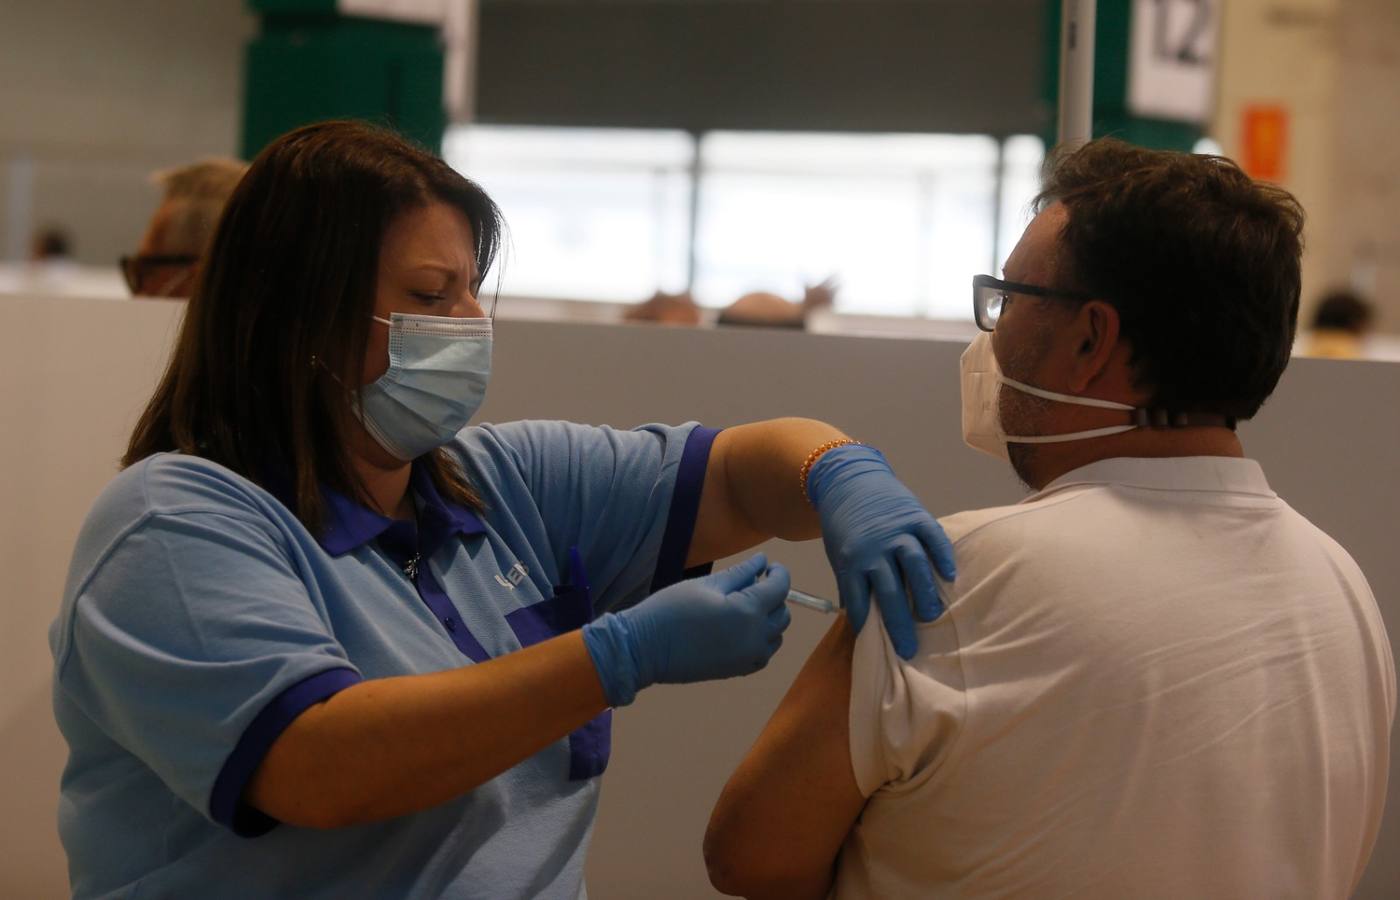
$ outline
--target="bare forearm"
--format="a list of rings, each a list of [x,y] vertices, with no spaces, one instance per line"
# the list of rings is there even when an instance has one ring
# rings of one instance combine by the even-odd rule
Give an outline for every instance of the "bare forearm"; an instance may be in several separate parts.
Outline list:
[[[257,808],[282,821],[314,827],[335,827],[383,819],[431,807],[475,788],[589,721],[608,706],[600,682],[580,632],[574,632],[482,664],[425,675],[364,681],[303,712],[272,746],[247,789],[247,799]]]
[[[825,443],[846,438],[844,434],[833,426],[811,419],[785,418],[754,423],[725,430],[716,441],[727,441],[724,449],[725,473],[733,503],[756,531],[789,540],[807,540],[820,534],[820,525],[816,514],[802,492],[799,477],[801,466],[814,449]]]
[[[783,418],[730,427],[719,434],[711,450],[695,528],[685,565],[698,565],[741,552],[774,537],[795,541],[811,539],[821,534],[819,517],[803,495],[799,478],[801,467],[813,450],[827,442],[844,438],[843,434],[832,426],[811,419]]]

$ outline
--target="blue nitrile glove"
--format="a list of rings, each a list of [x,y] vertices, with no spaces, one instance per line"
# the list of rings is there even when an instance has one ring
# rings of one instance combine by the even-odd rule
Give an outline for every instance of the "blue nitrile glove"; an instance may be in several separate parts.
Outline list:
[[[654,683],[683,683],[748,675],[763,668],[782,643],[782,634],[791,621],[784,601],[790,587],[790,573],[778,563],[769,567],[765,556],[759,553],[742,564],[705,577],[684,581],[666,588],[619,614],[606,614],[583,628],[584,641],[600,676],[610,706],[619,707],[631,703],[637,691]]]
[[[807,492],[820,517],[826,551],[837,579],[840,598],[857,633],[866,620],[872,591],[896,652],[904,659],[911,659],[918,647],[909,602],[920,621],[934,621],[943,611],[932,569],[950,581],[956,574],[952,545],[937,522],[895,476],[882,454],[874,448],[852,444],[838,447],[821,454],[808,473]]]

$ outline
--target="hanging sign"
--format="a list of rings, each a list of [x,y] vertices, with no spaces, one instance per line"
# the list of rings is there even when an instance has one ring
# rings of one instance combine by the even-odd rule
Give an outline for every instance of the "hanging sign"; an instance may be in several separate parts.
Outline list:
[[[1249,105],[1244,108],[1241,136],[1241,166],[1251,178],[1274,182],[1282,182],[1286,172],[1288,133],[1288,113],[1281,105]]]
[[[1224,0],[1134,0],[1132,8],[1127,106],[1130,113],[1141,117],[1200,123],[1208,121],[1213,108],[1218,35]]]

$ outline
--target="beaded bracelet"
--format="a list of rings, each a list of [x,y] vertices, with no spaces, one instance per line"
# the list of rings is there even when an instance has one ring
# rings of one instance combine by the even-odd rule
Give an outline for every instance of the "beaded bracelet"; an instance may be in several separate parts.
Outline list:
[[[861,445],[860,441],[849,438],[830,440],[818,446],[807,456],[800,468],[799,477],[803,498],[812,503],[807,487],[808,478],[812,467],[821,456],[827,452],[838,447],[852,445]]]

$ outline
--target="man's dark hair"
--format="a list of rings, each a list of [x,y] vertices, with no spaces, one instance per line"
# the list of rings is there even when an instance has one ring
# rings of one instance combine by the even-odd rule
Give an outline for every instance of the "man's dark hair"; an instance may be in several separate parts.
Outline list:
[[[1357,334],[1363,334],[1372,322],[1373,311],[1370,305],[1353,291],[1338,290],[1329,293],[1320,300],[1313,315],[1312,328],[1323,330],[1339,330]]]
[[[346,386],[361,383],[383,236],[395,217],[438,201],[459,209],[471,221],[478,271],[483,279],[497,252],[504,227],[498,209],[482,189],[429,152],[384,129],[353,121],[331,121],[303,127],[278,138],[255,159],[226,204],[196,282],[168,369],[132,435],[123,463],[129,466],[159,451],[177,451],[213,460],[266,487],[273,481],[288,482],[294,493],[293,512],[314,533],[323,523],[322,485],[372,505],[350,462],[347,435],[354,426]],[[441,448],[418,459],[446,498],[477,508],[481,500],[448,451]]]
[[[1061,235],[1060,286],[1086,292],[1111,303],[1119,312],[1122,336],[1130,345],[1137,384],[1152,395],[1150,406],[1176,412],[1214,413],[1241,419],[1252,417],[1272,392],[1290,357],[1299,307],[1303,212],[1295,197],[1279,187],[1253,181],[1227,158],[1143,149],[1116,140],[1100,138],[1077,149],[1052,153],[1036,209],[1060,202],[1067,208],[1068,220]]]

